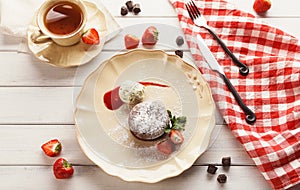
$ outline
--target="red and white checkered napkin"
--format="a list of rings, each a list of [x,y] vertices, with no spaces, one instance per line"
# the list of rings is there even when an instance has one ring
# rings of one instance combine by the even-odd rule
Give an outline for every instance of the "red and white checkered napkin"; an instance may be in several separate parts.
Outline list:
[[[236,138],[240,141],[267,181],[271,184],[274,189],[286,189],[300,182],[300,59],[300,47],[296,38],[278,29],[264,23],[250,14],[236,9],[233,5],[223,0],[194,0],[199,9],[206,19],[208,23],[219,35],[233,53],[244,63],[249,66],[250,71],[247,76],[240,75],[237,67],[213,38],[205,29],[195,26],[189,16],[184,4],[185,0],[169,0],[177,11],[179,20],[194,58],[199,69],[210,85],[214,99],[223,116]],[[210,70],[208,65],[204,62],[197,45],[195,37],[197,33],[201,34],[207,44],[244,101],[257,115],[257,122],[253,125],[248,125],[245,121],[245,116],[223,81],[216,73]]]

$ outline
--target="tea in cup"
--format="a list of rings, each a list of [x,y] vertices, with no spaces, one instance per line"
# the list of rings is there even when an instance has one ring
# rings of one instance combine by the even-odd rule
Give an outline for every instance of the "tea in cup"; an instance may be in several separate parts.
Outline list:
[[[84,31],[84,27],[87,19],[87,15],[86,10],[84,3],[80,0],[47,0],[40,8],[37,14],[37,24],[41,32],[35,39],[37,41],[41,41],[44,39],[50,38],[59,45],[64,46],[70,46],[75,44],[79,42]]]

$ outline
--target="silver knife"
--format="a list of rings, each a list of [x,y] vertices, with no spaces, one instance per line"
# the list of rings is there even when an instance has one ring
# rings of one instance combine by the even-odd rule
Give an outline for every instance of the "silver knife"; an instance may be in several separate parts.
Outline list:
[[[197,37],[197,43],[200,50],[204,58],[207,62],[210,68],[214,71],[218,72],[220,76],[221,76],[228,88],[231,92],[239,105],[245,114],[246,115],[245,119],[248,124],[254,124],[256,120],[256,116],[255,113],[246,106],[238,93],[230,81],[225,74],[222,67],[219,64],[210,50],[204,41],[202,37],[198,34]]]
[[[216,71],[221,74],[225,75],[223,70],[208,47],[202,37],[198,34],[197,36],[197,40],[199,48],[203,56],[209,65],[212,70]]]

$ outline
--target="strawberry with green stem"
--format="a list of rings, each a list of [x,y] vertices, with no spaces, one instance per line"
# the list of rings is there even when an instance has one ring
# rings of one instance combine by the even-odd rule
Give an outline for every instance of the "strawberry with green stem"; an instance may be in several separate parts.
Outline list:
[[[47,156],[54,157],[60,154],[61,150],[62,150],[62,146],[61,142],[57,139],[53,139],[49,141],[48,141],[41,146],[42,149]]]
[[[71,163],[69,163],[66,159],[62,158],[60,158],[56,160],[53,166],[53,170],[54,174],[57,179],[63,179],[72,177],[73,173],[74,173],[74,169]]]
[[[170,122],[165,130],[166,133],[169,134],[170,140],[175,144],[182,144],[184,140],[184,138],[180,131],[185,129],[184,128],[186,123],[186,117],[184,116],[177,117],[172,115],[171,111],[169,110],[167,110],[170,120]]]
[[[146,45],[151,46],[152,46],[156,44],[158,40],[158,35],[159,33],[156,27],[155,26],[151,26],[147,28],[144,32],[142,38],[142,44],[148,46]]]
[[[184,138],[181,132],[180,131],[184,130],[186,122],[186,117],[184,116],[177,117],[172,115],[171,111],[169,110],[167,110],[170,119],[170,123],[167,126],[164,132],[168,134],[168,138],[161,141],[157,144],[157,150],[162,153],[166,155],[170,155],[173,151],[174,150],[176,145],[179,145],[183,143],[184,139]]]

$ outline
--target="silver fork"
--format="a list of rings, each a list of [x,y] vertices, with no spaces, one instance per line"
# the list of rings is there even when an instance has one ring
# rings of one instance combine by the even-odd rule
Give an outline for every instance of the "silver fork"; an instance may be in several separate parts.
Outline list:
[[[190,17],[193,21],[198,27],[202,27],[208,30],[209,33],[214,37],[224,50],[238,67],[239,67],[239,71],[241,75],[245,76],[249,73],[249,69],[248,66],[239,61],[234,54],[230,51],[226,45],[219,37],[207,24],[207,22],[203,16],[200,12],[195,4],[192,0],[189,1],[189,2],[185,4],[186,7],[190,16]]]

